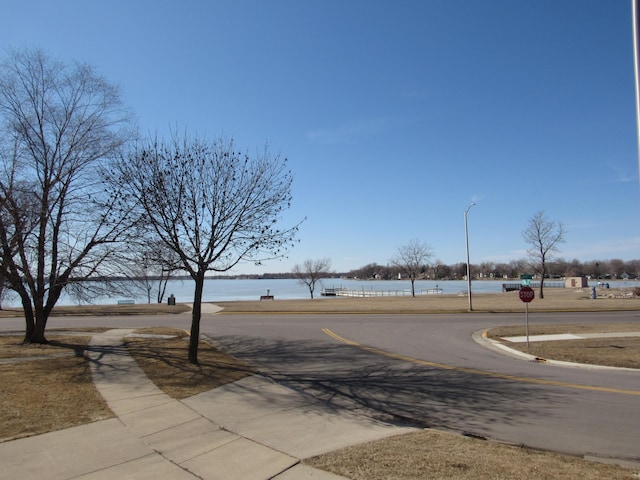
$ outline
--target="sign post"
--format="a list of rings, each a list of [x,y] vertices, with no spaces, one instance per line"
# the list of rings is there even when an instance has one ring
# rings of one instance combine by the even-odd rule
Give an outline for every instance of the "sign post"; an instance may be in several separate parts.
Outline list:
[[[528,318],[528,304],[535,298],[535,293],[533,289],[529,286],[522,286],[519,292],[519,297],[521,301],[525,303],[525,321],[526,333],[527,349],[527,353],[529,350],[529,330],[528,323],[529,325]]]

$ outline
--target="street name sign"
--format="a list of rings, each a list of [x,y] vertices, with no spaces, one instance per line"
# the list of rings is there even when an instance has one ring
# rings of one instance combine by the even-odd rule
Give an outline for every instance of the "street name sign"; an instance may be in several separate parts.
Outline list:
[[[533,275],[529,274],[521,274],[520,277],[521,281],[521,285],[526,286],[530,286]]]

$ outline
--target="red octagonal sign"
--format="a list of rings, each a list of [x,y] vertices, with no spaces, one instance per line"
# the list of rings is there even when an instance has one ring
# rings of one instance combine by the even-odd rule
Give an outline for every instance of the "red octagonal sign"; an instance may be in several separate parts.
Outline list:
[[[519,292],[519,297],[522,301],[526,303],[530,302],[534,299],[535,295],[535,294],[534,290],[530,287],[526,286],[522,286]]]

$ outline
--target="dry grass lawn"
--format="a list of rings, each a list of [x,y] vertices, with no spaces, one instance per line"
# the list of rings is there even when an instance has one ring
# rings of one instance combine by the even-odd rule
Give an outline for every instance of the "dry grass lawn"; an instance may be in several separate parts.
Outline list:
[[[520,343],[509,342],[501,337],[525,336],[526,332],[524,326],[512,326],[495,328],[488,331],[487,336],[506,345],[510,348],[524,352],[541,358],[588,364],[640,369],[640,337],[627,337],[595,338],[575,340],[547,341],[540,341],[530,342],[528,348],[526,342]],[[529,329],[529,336],[563,333],[571,333],[576,334],[587,333],[636,332],[640,331],[640,324],[584,325],[532,325]]]
[[[22,346],[22,337],[0,337],[0,353],[3,360],[19,358],[20,362],[0,363],[0,441],[4,441],[84,424],[113,417],[112,413],[93,385],[89,363],[83,352],[90,337],[72,336],[56,336],[50,345]]]
[[[186,304],[178,304],[174,306],[170,306],[166,304],[159,304],[155,304],[93,305],[65,306],[57,306],[53,309],[52,316],[100,316],[123,315],[144,315],[148,314],[152,315],[161,314],[176,314],[188,312],[192,309]],[[3,308],[0,312],[0,318],[5,317],[23,317],[23,310],[20,308]]]
[[[499,444],[435,430],[423,430],[418,432],[389,438],[378,441],[346,448],[304,461],[309,465],[329,471],[353,480],[416,480],[423,479],[436,480],[445,479],[468,480],[486,479],[517,480],[525,479],[548,480],[603,480],[626,480],[637,479],[638,475],[632,470],[616,466],[589,462],[579,458]]]
[[[222,314],[245,313],[257,312],[264,313],[286,313],[290,312],[317,313],[449,313],[468,311],[468,297],[464,295],[446,295],[395,296],[367,298],[350,298],[336,297],[290,300],[257,301],[215,302],[223,308]],[[599,289],[597,299],[590,299],[589,289],[546,288],[544,292],[544,299],[539,299],[536,289],[536,297],[529,305],[530,313],[553,311],[627,311],[640,310],[640,298],[631,296],[631,289]],[[472,304],[474,312],[524,312],[524,305],[518,295],[518,291],[501,293],[473,294]]]
[[[138,329],[137,333],[142,333],[160,335],[176,335],[172,339],[130,337],[125,340],[130,353],[147,375],[159,388],[172,397],[178,399],[186,398],[238,380],[256,372],[249,365],[225,354],[208,343],[201,340],[198,351],[198,366],[187,362],[188,342],[189,338],[187,333],[181,330],[165,328]]]
[[[84,334],[63,335],[63,331],[49,331],[49,345],[23,345],[21,336],[0,336],[0,442],[66,428],[113,417],[112,413],[93,385],[88,357],[86,351],[91,334],[106,329],[92,329]],[[158,387],[174,398],[181,399],[237,380],[255,372],[247,365],[221,352],[205,342],[200,342],[199,355],[200,364],[196,366],[187,361],[187,335],[183,330],[161,328],[157,329],[142,329],[139,333],[151,333],[177,336],[171,339],[133,338],[127,341],[128,347],[136,360]]]

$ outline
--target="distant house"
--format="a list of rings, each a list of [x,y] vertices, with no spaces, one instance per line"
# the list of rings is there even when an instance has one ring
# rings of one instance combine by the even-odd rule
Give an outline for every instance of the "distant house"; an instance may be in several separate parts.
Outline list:
[[[587,277],[583,276],[584,277],[567,277],[565,280],[565,288],[584,288],[588,287],[588,281]]]

